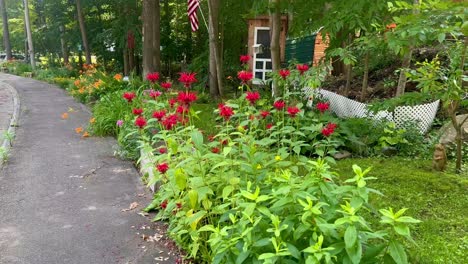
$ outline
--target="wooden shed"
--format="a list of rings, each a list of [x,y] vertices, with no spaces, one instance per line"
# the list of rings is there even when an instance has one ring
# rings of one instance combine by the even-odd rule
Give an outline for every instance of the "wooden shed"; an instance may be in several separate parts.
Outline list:
[[[325,50],[328,46],[328,39],[322,39],[322,34],[313,34],[299,38],[287,38],[288,21],[287,16],[282,16],[281,21],[282,26],[280,36],[280,56],[283,64],[287,64],[287,62],[294,59],[300,63],[305,63],[311,65],[317,65],[319,61],[323,59],[325,55]],[[259,16],[248,20],[249,29],[248,32],[248,53],[252,58],[249,65],[253,72],[256,80],[253,84],[258,84],[268,79],[266,73],[271,72],[272,68],[270,46],[270,25],[269,16]]]

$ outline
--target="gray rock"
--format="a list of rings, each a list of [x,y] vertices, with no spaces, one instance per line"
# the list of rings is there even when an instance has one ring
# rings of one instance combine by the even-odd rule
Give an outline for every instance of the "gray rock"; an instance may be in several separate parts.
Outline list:
[[[350,152],[346,151],[341,151],[337,153],[336,153],[333,155],[336,160],[339,160],[351,157],[352,154]]]
[[[440,136],[439,143],[446,145],[450,145],[455,143],[456,133],[456,131],[451,122],[452,121],[448,121],[440,130],[439,134]],[[468,121],[465,121],[465,122],[462,127],[462,139],[464,142],[468,142]],[[468,115],[468,114],[463,114],[465,115],[459,115],[457,116],[457,120],[458,122],[462,122]]]

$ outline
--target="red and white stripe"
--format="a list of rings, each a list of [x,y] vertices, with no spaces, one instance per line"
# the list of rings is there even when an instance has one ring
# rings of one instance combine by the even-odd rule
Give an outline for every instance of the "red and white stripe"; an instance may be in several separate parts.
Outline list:
[[[197,9],[199,8],[199,4],[198,0],[188,0],[188,14],[191,25],[192,31],[197,31],[199,27],[199,24],[197,16]]]

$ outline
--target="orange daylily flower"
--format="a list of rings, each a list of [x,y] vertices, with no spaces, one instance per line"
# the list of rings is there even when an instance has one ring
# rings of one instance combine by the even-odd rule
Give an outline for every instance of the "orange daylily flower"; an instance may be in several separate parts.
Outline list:
[[[87,131],[83,133],[82,137],[85,137],[83,138],[88,137],[91,135],[87,132]]]
[[[120,81],[124,78],[123,77],[121,74],[115,74],[114,77],[115,80]]]
[[[83,128],[81,127],[77,127],[76,129],[75,127],[75,132],[79,134],[82,132],[83,132]]]
[[[96,119],[94,117],[89,120],[89,121],[91,124],[95,123]]]
[[[62,119],[67,119],[69,117],[68,114],[69,113],[63,113],[61,116]]]

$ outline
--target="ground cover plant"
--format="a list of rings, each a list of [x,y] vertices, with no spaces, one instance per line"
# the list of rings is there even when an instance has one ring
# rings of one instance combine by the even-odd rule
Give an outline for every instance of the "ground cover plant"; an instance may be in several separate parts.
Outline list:
[[[400,207],[410,205],[407,213],[422,221],[413,229],[412,234],[418,245],[408,244],[411,263],[466,263],[468,259],[466,253],[468,244],[467,235],[468,222],[466,217],[468,181],[466,177],[447,172],[436,172],[431,169],[431,161],[423,159],[411,159],[399,157],[392,158],[382,158],[348,159],[340,161],[333,168],[340,175],[347,175],[352,172],[350,165],[357,163],[365,167],[372,167],[371,175],[378,179],[368,183],[370,187],[380,190],[384,196],[371,194],[371,205],[377,208],[391,206]],[[342,181],[346,180],[345,176],[338,178]]]

